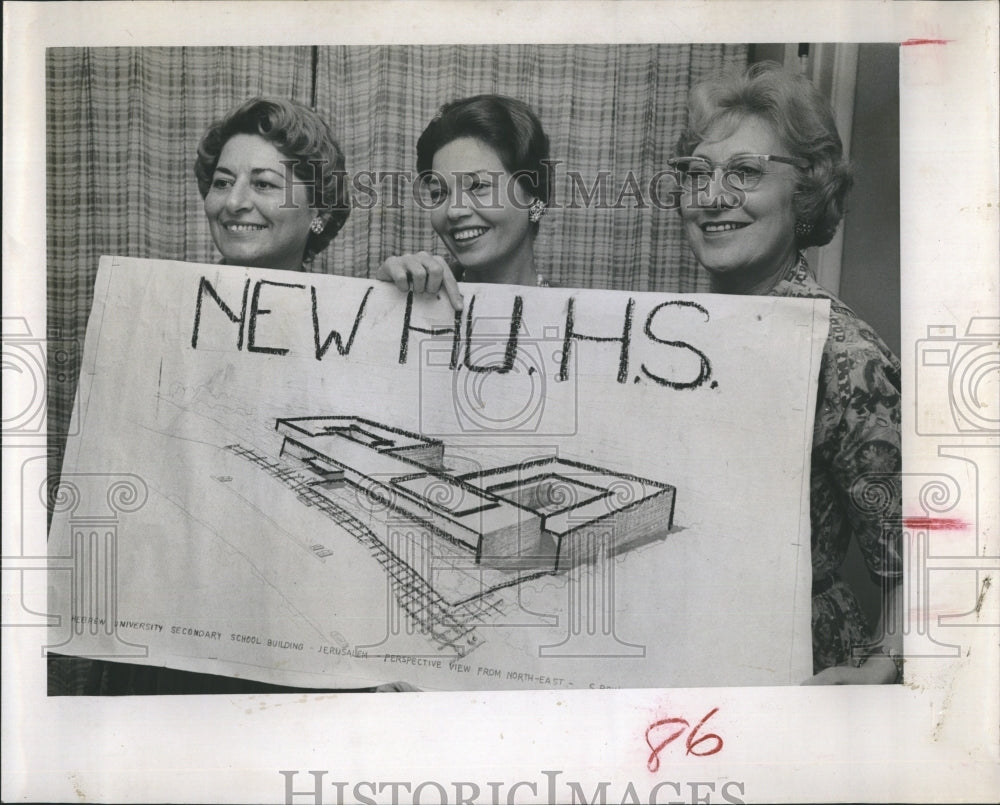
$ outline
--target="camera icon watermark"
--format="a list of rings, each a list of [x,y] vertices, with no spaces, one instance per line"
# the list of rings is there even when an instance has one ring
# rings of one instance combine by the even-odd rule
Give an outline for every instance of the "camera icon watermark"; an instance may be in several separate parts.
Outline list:
[[[426,435],[440,437],[473,435],[549,437],[575,435],[578,429],[578,403],[574,352],[570,353],[568,371],[563,356],[564,342],[561,326],[543,326],[540,332],[532,333],[520,318],[475,317],[465,323],[466,337],[456,354],[453,338],[440,336],[424,339],[420,343],[419,419],[421,432]]]
[[[1000,435],[1000,318],[972,317],[963,336],[958,336],[955,325],[928,326],[928,338],[918,340],[916,347],[916,367],[917,379],[915,396],[916,430],[919,435]],[[941,406],[938,401],[942,392],[947,393],[947,408]]]
[[[77,372],[81,354],[77,340],[60,338],[57,331],[50,332],[48,339],[34,335],[27,320],[22,317],[2,317],[2,366],[5,391],[2,419],[2,434],[5,440],[27,437],[41,439],[54,432],[55,424],[47,421],[46,403],[49,398],[62,392],[68,394]],[[72,421],[71,416],[60,430],[67,433]],[[67,411],[73,404],[73,400],[67,400]]]

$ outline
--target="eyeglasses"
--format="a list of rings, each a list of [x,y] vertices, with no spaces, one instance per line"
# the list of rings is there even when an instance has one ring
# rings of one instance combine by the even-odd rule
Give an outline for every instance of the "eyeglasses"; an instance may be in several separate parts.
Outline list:
[[[758,185],[764,175],[769,172],[766,163],[773,162],[787,164],[802,168],[809,167],[809,161],[800,158],[765,154],[739,154],[722,163],[714,162],[699,156],[676,157],[668,160],[668,164],[679,171],[683,183],[706,189],[717,171],[722,168],[725,185],[731,190],[752,190]]]

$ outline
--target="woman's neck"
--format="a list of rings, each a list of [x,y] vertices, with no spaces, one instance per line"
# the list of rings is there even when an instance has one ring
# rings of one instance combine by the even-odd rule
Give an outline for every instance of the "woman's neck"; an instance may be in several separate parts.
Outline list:
[[[265,268],[301,272],[305,270],[306,261],[304,252],[301,258],[287,257],[277,260],[261,260],[243,261],[235,260],[230,263],[224,255],[219,263],[223,265],[236,265],[250,267]]]
[[[798,251],[793,251],[787,258],[779,262],[777,270],[770,272],[764,276],[757,274],[748,275],[740,272],[726,273],[710,273],[710,289],[712,293],[747,295],[767,295],[781,280],[798,261]]]
[[[510,256],[501,264],[490,264],[479,267],[466,267],[463,277],[463,281],[472,282],[534,286],[537,282],[537,274],[534,261],[533,238],[524,238],[515,255]]]

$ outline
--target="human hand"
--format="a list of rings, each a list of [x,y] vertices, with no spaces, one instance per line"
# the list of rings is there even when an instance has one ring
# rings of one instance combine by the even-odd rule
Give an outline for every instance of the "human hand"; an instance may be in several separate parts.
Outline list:
[[[383,684],[375,687],[374,692],[421,692],[420,689],[410,684],[403,681],[398,681],[396,682]]]
[[[895,662],[889,656],[882,654],[871,655],[859,668],[851,664],[828,667],[800,684],[805,685],[865,685],[892,684],[896,682],[898,675],[898,670]]]
[[[458,311],[463,309],[463,297],[449,265],[443,257],[422,251],[417,253],[390,257],[376,271],[375,278],[382,281],[393,282],[402,292],[426,293],[434,295],[443,289],[454,309]]]

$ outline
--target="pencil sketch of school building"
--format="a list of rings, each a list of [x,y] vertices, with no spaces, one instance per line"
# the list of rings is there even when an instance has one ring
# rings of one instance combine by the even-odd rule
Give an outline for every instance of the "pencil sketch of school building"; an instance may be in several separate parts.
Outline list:
[[[616,554],[667,533],[672,525],[676,489],[671,485],[557,457],[540,458],[468,473],[454,473],[445,468],[444,442],[353,415],[276,419],[276,429],[283,437],[280,456],[308,472],[311,488],[323,495],[349,485],[465,551],[476,566],[503,571],[552,573],[592,560],[597,549],[608,550],[608,534],[614,542],[609,551]]]

